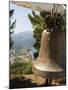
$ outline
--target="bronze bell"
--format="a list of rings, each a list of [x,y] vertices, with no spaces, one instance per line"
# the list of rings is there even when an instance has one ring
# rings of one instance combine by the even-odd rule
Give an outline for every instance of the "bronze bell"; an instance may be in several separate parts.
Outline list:
[[[58,33],[61,33],[59,32],[47,32],[45,29],[42,33],[41,44],[40,48],[39,55],[36,61],[33,62],[33,68],[32,69],[34,74],[38,75],[45,78],[55,79],[64,77],[65,73],[64,75],[64,69],[59,65],[58,60],[59,55],[58,51],[59,53],[58,46],[59,48],[58,42],[59,44],[58,39]]]

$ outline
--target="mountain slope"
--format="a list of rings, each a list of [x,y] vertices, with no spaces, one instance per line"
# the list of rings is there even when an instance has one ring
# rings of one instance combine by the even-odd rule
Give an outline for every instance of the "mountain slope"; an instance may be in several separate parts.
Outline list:
[[[17,34],[14,35],[14,42],[13,49],[17,50],[16,51],[26,48],[32,48],[33,45],[35,41],[33,37],[32,32],[28,31],[26,32],[21,32]]]

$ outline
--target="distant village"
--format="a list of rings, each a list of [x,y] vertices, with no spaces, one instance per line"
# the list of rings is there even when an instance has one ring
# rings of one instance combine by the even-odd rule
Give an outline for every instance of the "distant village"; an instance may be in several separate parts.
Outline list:
[[[34,60],[33,54],[31,54],[31,52],[26,49],[22,49],[24,50],[20,50],[19,53],[15,53],[17,52],[14,50],[10,50],[9,53],[9,59],[11,64],[12,64],[16,61],[20,62],[24,62],[30,60]]]

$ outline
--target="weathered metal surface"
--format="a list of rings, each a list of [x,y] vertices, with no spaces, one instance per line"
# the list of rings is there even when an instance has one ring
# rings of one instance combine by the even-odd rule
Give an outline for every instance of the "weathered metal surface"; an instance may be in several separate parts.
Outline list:
[[[58,35],[59,34],[56,32],[52,33],[54,32],[50,33],[52,32],[47,32],[45,29],[42,34],[41,44],[40,48],[39,55],[36,61],[33,62],[33,72],[37,75],[44,77],[51,78],[59,78],[64,77],[64,73],[65,75],[63,68],[60,66],[59,65],[57,62],[59,61],[57,60],[58,58],[58,48],[59,50],[58,45],[58,36],[57,37],[55,36],[54,38],[54,35]]]

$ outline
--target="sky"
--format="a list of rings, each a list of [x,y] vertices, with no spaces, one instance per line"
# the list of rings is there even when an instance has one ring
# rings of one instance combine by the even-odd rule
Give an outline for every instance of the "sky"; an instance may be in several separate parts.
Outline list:
[[[16,19],[16,23],[15,34],[21,32],[30,31],[31,30],[32,31],[33,30],[32,25],[30,22],[29,17],[28,19],[28,14],[32,14],[32,9],[27,8],[15,5],[15,4],[10,3],[10,10],[13,9],[14,9],[14,15]],[[38,13],[40,12],[36,11],[35,10],[36,14],[40,14]]]

